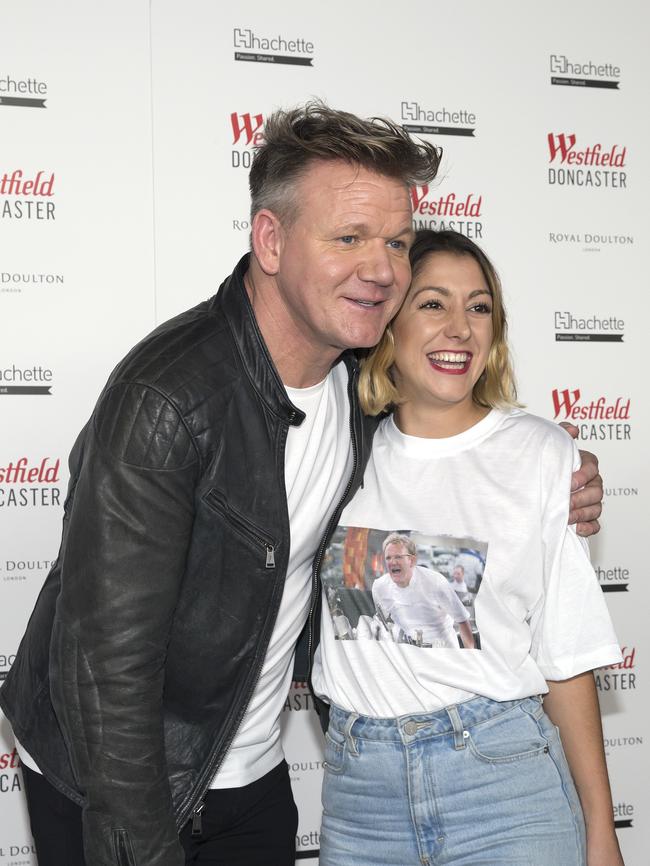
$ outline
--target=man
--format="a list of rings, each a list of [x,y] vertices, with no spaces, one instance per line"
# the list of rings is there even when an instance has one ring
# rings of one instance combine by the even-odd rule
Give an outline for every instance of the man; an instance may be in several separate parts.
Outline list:
[[[178,866],[184,862],[293,865],[296,815],[279,740],[279,715],[289,685],[294,645],[310,611],[307,643],[312,654],[317,638],[315,616],[320,594],[310,575],[313,552],[361,481],[375,423],[362,417],[356,397],[357,362],[350,348],[373,346],[399,306],[410,280],[408,250],[412,235],[409,184],[431,181],[440,159],[434,146],[413,143],[400,127],[312,105],[271,116],[251,169],[252,247],[214,298],[160,326],[117,365],[73,451],[60,554],[39,598],[0,700],[34,772],[27,770],[30,813],[40,866],[55,864]],[[598,477],[592,490],[582,491],[576,505],[600,500]],[[84,855],[62,850],[82,834]],[[580,486],[597,473],[589,470],[575,482]],[[62,832],[61,804],[70,818]]]
[[[456,564],[453,569],[452,574],[452,587],[461,602],[465,602],[469,595],[469,590],[465,578],[465,567],[461,564]]]
[[[372,592],[375,605],[382,616],[389,617],[402,632],[406,641],[421,646],[441,648],[458,648],[458,641],[453,625],[458,624],[463,648],[475,648],[469,614],[444,576],[438,572],[417,564],[417,545],[407,536],[392,532],[385,538],[382,546],[387,572],[373,583]]]

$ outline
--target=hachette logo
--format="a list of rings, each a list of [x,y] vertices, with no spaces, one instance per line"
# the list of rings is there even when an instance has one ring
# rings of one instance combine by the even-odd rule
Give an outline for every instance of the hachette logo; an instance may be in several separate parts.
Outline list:
[[[415,229],[428,228],[438,230],[452,229],[459,232],[472,239],[482,238],[483,224],[480,220],[483,206],[483,196],[474,192],[462,194],[454,192],[442,193],[438,190],[431,190],[428,184],[413,186],[410,191]]]
[[[422,107],[417,101],[401,101],[401,117],[404,130],[411,134],[448,135],[474,137],[476,122],[476,114],[463,108],[450,110],[445,107],[431,109]]]
[[[47,108],[45,104],[48,90],[46,83],[34,78],[15,78],[10,75],[0,76],[0,106],[12,107]]]
[[[58,486],[60,469],[60,458],[44,457],[38,462],[31,465],[27,457],[21,457],[0,467],[0,507],[44,507],[59,506],[61,499],[61,491]]]
[[[550,157],[548,162],[557,164],[548,169],[548,184],[553,185],[561,185],[598,188],[627,189],[627,172],[620,170],[626,166],[627,147],[616,144],[604,147],[600,142],[579,148],[577,134],[572,134],[548,132],[547,141]]]
[[[597,564],[594,568],[603,592],[628,592],[630,577],[630,569],[618,565],[607,567],[603,567]]]
[[[260,35],[249,28],[235,27],[233,31],[233,42],[235,49],[234,57],[236,61],[305,66],[312,66],[314,51],[314,43],[302,37],[293,36],[289,38],[281,34],[273,35]]]
[[[320,842],[320,834],[318,830],[310,830],[312,831],[296,834],[296,859],[318,859]]]
[[[577,62],[569,59],[565,54],[550,54],[551,85],[613,89],[618,89],[621,75],[620,67],[608,62],[604,63],[595,63],[590,60]]]
[[[8,673],[16,658],[15,653],[0,653],[0,680],[5,680]]]
[[[624,336],[624,320],[614,316],[599,316],[592,314],[585,316],[581,316],[568,311],[554,311],[554,320],[555,338],[556,342],[599,342],[622,343]]]
[[[621,662],[600,668],[593,672],[597,688],[602,692],[625,690],[633,690],[637,689],[636,672],[636,647],[622,646],[621,651],[623,658]]]
[[[232,141],[231,162],[233,168],[240,168],[249,169],[252,162],[252,149],[262,143],[264,116],[260,113],[256,114],[232,112],[230,116],[230,125],[233,137]]]
[[[620,801],[614,805],[613,810],[616,829],[627,829],[633,827],[633,821],[635,814],[634,804],[623,801]]]
[[[13,364],[10,366],[0,367],[0,396],[7,395],[38,395],[47,396],[51,395],[53,376],[53,370],[39,365],[29,366],[18,366]]]
[[[50,200],[54,195],[55,174],[51,172],[39,171],[34,175],[25,176],[21,169],[15,169],[10,172],[4,172],[0,177],[0,196],[8,196],[4,200],[0,199],[1,205],[0,218],[18,220],[24,219],[47,220],[55,220],[55,202]]]
[[[552,394],[555,419],[570,421],[578,426],[580,440],[598,439],[603,440],[631,440],[630,410],[630,398],[617,397],[613,402],[602,396],[587,401],[581,400],[581,389],[553,389]]]

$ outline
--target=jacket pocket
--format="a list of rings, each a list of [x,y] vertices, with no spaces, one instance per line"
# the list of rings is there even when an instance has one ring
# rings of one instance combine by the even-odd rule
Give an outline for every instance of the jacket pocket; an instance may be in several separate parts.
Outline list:
[[[249,519],[239,512],[228,503],[220,492],[212,488],[202,498],[210,508],[221,516],[238,535],[247,543],[259,552],[264,558],[265,568],[270,569],[275,568],[275,553],[277,544],[268,534]]]
[[[127,831],[123,829],[115,829],[111,831],[112,833],[112,839],[115,862],[118,866],[137,866],[131,843]]]

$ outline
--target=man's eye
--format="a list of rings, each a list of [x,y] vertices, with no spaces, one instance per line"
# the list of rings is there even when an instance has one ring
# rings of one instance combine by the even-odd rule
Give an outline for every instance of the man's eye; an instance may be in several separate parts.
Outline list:
[[[339,239],[342,243],[347,244],[353,244],[356,239],[356,237],[352,235],[344,235],[346,236],[341,236]]]
[[[406,243],[401,240],[391,240],[388,245],[393,249],[400,250],[406,250]]]

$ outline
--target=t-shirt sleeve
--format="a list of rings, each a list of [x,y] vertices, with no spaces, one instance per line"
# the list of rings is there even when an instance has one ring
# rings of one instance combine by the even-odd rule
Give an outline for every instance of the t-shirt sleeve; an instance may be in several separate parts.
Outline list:
[[[622,661],[620,649],[599,583],[590,561],[586,542],[576,535],[575,528],[568,523],[571,472],[581,464],[577,448],[566,432],[559,429],[551,431],[541,450],[540,475],[542,530],[543,591],[530,617],[532,640],[530,651],[544,677],[549,680],[564,680],[588,670]]]
[[[470,619],[470,615],[466,607],[460,601],[457,594],[451,586],[448,583],[445,589],[449,602],[451,615],[456,623],[466,622]]]
[[[426,578],[430,587],[431,597],[442,596],[448,611],[456,623],[467,622],[470,618],[470,614],[460,601],[456,593],[442,574],[423,568],[422,572]]]

